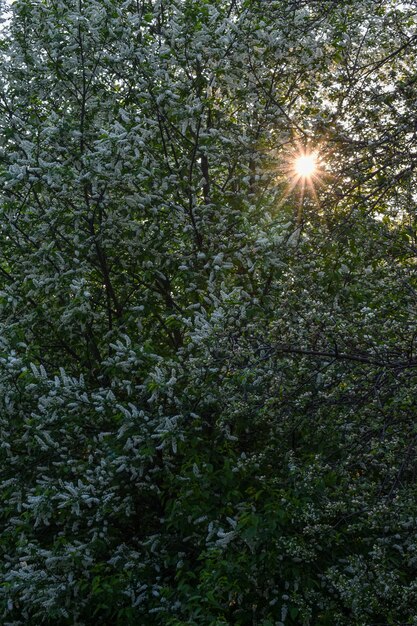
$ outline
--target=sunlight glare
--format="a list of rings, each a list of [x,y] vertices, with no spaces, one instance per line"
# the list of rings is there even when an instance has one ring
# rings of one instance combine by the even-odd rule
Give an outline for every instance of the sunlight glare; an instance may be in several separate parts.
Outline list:
[[[295,162],[295,171],[299,176],[304,178],[312,176],[316,169],[316,165],[317,157],[314,153],[312,154],[305,154],[297,158]]]

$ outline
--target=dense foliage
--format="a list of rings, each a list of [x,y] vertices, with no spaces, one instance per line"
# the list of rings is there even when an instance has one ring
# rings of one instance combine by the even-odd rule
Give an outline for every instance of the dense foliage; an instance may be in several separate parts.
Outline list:
[[[319,626],[417,623],[417,340],[416,209],[417,123],[416,8],[414,3],[376,0],[15,0],[1,34],[0,157],[0,529],[0,603],[3,625]],[[319,151],[322,163],[313,187],[291,183],[293,155],[306,146]]]

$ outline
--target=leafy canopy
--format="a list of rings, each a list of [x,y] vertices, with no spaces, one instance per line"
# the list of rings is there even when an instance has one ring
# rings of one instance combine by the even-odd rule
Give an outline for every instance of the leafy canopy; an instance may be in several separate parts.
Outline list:
[[[1,33],[0,104],[0,439],[1,617],[3,625],[88,625],[309,626],[417,623],[416,570],[416,235],[416,10],[413,3],[378,0],[316,1],[276,0],[14,0]],[[291,181],[294,156],[303,149],[317,150],[321,165],[314,183]]]

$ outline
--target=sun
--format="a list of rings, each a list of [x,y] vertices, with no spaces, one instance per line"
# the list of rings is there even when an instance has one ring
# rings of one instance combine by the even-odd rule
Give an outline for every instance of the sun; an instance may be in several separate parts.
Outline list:
[[[283,155],[281,167],[279,171],[279,176],[277,180],[285,185],[283,192],[279,201],[279,206],[282,206],[291,195],[293,197],[298,207],[296,217],[297,223],[301,223],[304,208],[304,202],[307,197],[309,198],[308,206],[315,205],[318,209],[320,206],[320,199],[318,193],[318,189],[323,186],[325,180],[329,175],[324,163],[322,156],[323,152],[323,145],[302,145],[301,142],[295,142]]]
[[[295,173],[300,177],[304,178],[308,178],[314,175],[317,168],[317,153],[312,153],[308,154],[302,154],[295,159],[294,166]]]

